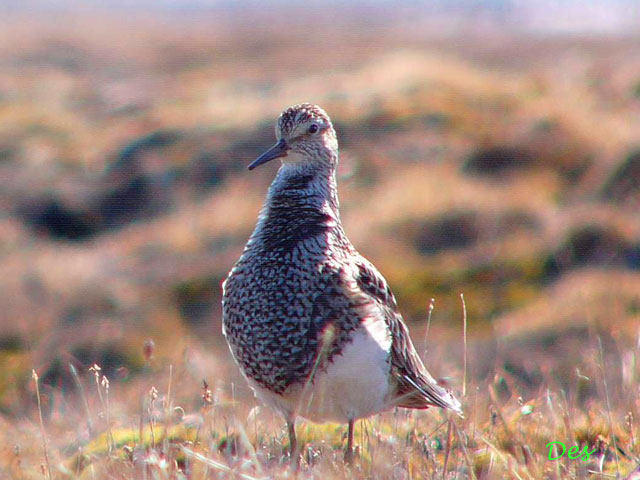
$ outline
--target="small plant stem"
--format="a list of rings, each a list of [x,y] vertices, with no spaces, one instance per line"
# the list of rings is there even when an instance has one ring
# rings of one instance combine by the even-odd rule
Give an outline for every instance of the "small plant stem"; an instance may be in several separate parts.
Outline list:
[[[42,438],[44,456],[45,460],[46,470],[46,476],[47,480],[51,480],[52,477],[51,474],[50,464],[48,452],[46,435],[43,420],[41,402],[39,386],[39,379],[37,374],[35,370],[32,370],[32,377],[34,381],[35,385],[37,398],[39,419],[40,427]]]
[[[105,400],[106,412],[107,430],[110,441],[109,452],[111,455],[114,451],[115,447],[115,443],[112,432],[111,427],[110,413],[109,392],[109,383],[106,377],[107,376],[103,376],[102,386],[103,386],[105,390],[105,394],[106,402]]]
[[[477,478],[474,471],[472,462],[471,462],[469,453],[467,448],[466,443],[458,426],[455,422],[453,422],[454,428],[455,426],[456,433],[460,442],[467,465],[472,479],[475,480]]]
[[[81,382],[77,371],[75,367],[70,362],[69,369],[80,392],[80,394],[86,414],[87,418],[87,426],[90,437],[93,435],[93,424],[88,402],[85,393],[84,388]]]
[[[172,424],[173,424],[171,415],[172,409],[171,392],[173,372],[173,367],[171,364],[169,367],[169,376],[166,399],[165,404],[165,408],[163,426],[163,430],[161,438],[162,439],[163,447],[166,451],[169,448],[168,431]]]
[[[234,477],[238,477],[244,480],[256,480],[256,478],[244,473],[234,473],[230,467],[207,457],[188,448],[184,446],[180,447],[184,454],[218,471],[234,475]]]
[[[619,457],[617,445],[615,435],[613,429],[613,425],[610,401],[606,377],[606,373],[604,367],[604,362],[603,349],[600,335],[597,336],[598,340],[600,360],[600,366],[602,373],[604,390],[605,392],[605,397],[607,405],[607,409],[610,432],[610,435],[616,460],[616,466],[617,478],[620,478],[620,470]]]
[[[462,393],[462,397],[466,397],[467,375],[467,313],[466,306],[463,293],[460,293],[460,296],[463,308],[463,378]]]
[[[139,446],[143,448],[144,442],[143,438],[144,430],[144,400],[142,400],[140,406],[140,411],[139,432]]]
[[[151,437],[151,447],[155,449],[156,445],[154,427],[155,422],[154,415],[155,400],[156,400],[158,393],[155,387],[153,385],[149,392],[150,402],[147,411],[149,418],[150,429]]]
[[[445,454],[442,477],[443,480],[446,478],[447,468],[451,450],[452,434],[452,426],[453,420],[451,416],[449,418],[447,432],[447,448]]]
[[[171,399],[171,392],[173,373],[173,367],[172,363],[169,367],[169,378],[167,392],[166,408],[167,412],[171,409],[172,404]]]
[[[557,420],[555,412],[553,406],[551,395],[551,391],[547,388],[546,395],[547,404],[551,414],[552,423],[554,431],[557,431]],[[555,469],[556,479],[561,479],[560,472],[560,462],[555,462]],[[557,446],[554,442],[553,447],[554,456],[558,457],[557,452]]]
[[[430,329],[431,321],[432,317],[432,313],[434,309],[435,304],[435,300],[436,299],[432,298],[429,305],[428,310],[427,326],[424,338],[424,349],[423,356],[426,356],[427,350],[427,345],[428,337]]]
[[[108,439],[109,449],[109,455],[114,451],[114,443],[112,434],[111,430],[109,410],[108,401],[106,403],[102,392],[102,388],[100,378],[100,374],[101,368],[97,365],[93,365],[89,370],[93,373],[101,405],[105,413],[107,424]],[[108,395],[108,379],[103,375],[102,379],[102,383],[105,387],[105,389]]]

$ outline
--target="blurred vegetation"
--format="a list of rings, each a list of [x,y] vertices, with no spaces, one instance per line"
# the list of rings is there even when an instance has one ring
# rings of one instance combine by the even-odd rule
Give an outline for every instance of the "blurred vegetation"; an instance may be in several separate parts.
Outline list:
[[[274,18],[255,29],[251,24],[206,16],[175,19],[95,17],[85,12],[57,22],[8,15],[0,21],[0,247],[2,257],[0,343],[0,456],[0,477],[39,478],[42,460],[31,370],[36,369],[42,386],[43,410],[58,478],[221,478],[228,467],[252,478],[286,474],[286,435],[279,420],[252,404],[250,393],[229,358],[220,330],[220,285],[248,238],[276,166],[246,172],[246,165],[274,142],[273,123],[283,107],[306,100],[321,104],[334,119],[341,146],[339,179],[343,221],[350,239],[386,276],[431,371],[461,391],[462,292],[469,320],[469,383],[465,400],[466,419],[458,422],[449,436],[441,413],[393,412],[361,423],[356,437],[362,448],[354,478],[425,478],[448,471],[457,478],[582,478],[587,470],[630,473],[638,464],[638,326],[640,322],[640,142],[639,38],[528,37],[490,32],[454,36],[418,34],[402,25],[366,26],[356,20],[302,22],[286,29]],[[310,478],[341,478],[348,475],[340,459],[343,437],[338,426],[303,426],[299,433],[308,445],[302,453]],[[546,442],[560,440],[598,450],[593,464],[546,461]],[[96,362],[111,385],[109,392],[87,372]],[[210,379],[214,403],[202,401],[202,378]],[[435,307],[426,339],[428,306],[433,297]],[[111,395],[110,418],[98,393]],[[148,393],[153,384],[163,391],[155,399]],[[142,348],[149,337],[154,341],[153,353]]]

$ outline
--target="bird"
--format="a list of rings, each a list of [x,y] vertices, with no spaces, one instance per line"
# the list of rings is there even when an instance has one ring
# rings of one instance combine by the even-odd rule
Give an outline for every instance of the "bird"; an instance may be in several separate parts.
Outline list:
[[[348,424],[347,444],[344,456],[345,464],[353,461],[354,422],[395,407],[421,409],[436,406],[463,416],[461,404],[451,391],[440,386],[426,369],[413,344],[389,284],[373,264],[359,254],[347,237],[341,222],[336,176],[339,155],[336,132],[327,113],[317,105],[304,103],[289,107],[280,114],[275,129],[277,142],[248,166],[249,171],[275,159],[281,159],[281,165],[269,189],[255,227],[240,257],[230,271],[222,286],[222,330],[237,365],[258,399],[283,415],[287,425],[290,455],[299,462],[295,429],[296,418],[301,417],[313,422],[334,422]]]

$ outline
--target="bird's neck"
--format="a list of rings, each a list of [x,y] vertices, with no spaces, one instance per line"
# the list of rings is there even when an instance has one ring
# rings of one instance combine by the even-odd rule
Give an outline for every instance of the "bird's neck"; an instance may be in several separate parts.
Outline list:
[[[303,230],[311,235],[336,228],[341,229],[336,181],[334,168],[313,168],[308,166],[304,168],[283,164],[269,189],[268,195],[252,238],[257,241],[297,235]]]
[[[335,168],[325,165],[300,167],[299,165],[283,163],[270,187],[267,199],[266,206],[276,209],[285,208],[307,210],[311,209],[325,211],[328,207],[335,219],[339,221],[339,204]]]

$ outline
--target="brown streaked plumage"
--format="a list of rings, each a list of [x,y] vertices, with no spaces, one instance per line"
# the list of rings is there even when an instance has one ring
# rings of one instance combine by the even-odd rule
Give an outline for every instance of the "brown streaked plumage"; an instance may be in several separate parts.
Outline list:
[[[344,459],[351,461],[354,421],[380,412],[395,406],[420,409],[437,406],[462,414],[460,403],[451,392],[439,386],[424,366],[413,345],[389,285],[373,265],[358,253],[348,239],[341,224],[335,174],[338,158],[338,144],[331,120],[321,108],[309,103],[289,107],[281,114],[276,127],[277,143],[252,163],[250,169],[277,158],[282,159],[282,165],[270,188],[256,227],[243,252],[223,285],[223,330],[235,360],[258,397],[282,413],[287,421],[293,455],[296,450],[294,421],[298,415],[314,421],[337,421],[349,424],[348,444]]]

